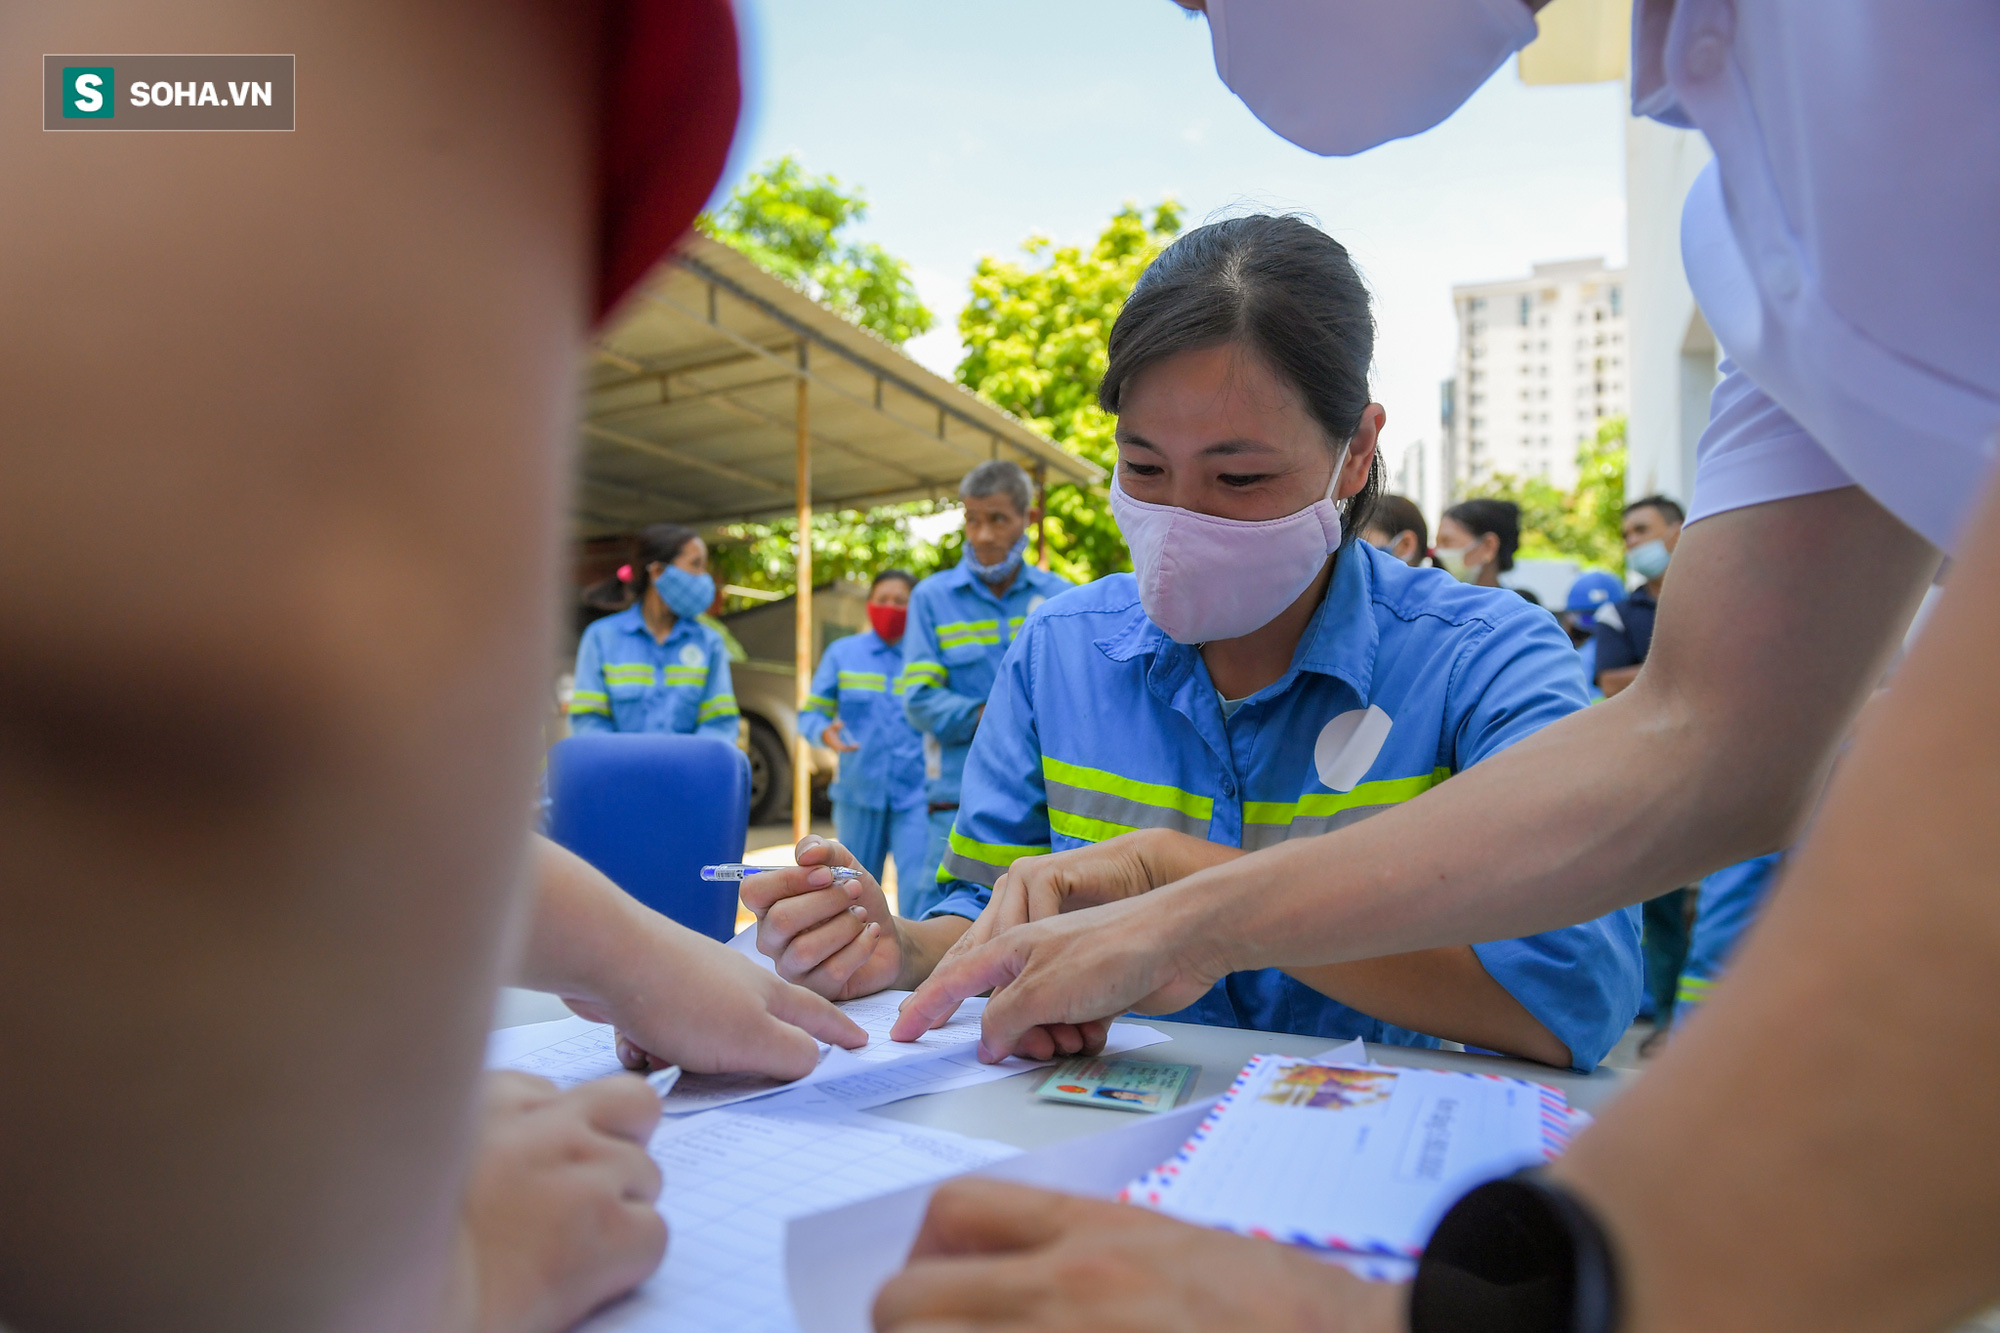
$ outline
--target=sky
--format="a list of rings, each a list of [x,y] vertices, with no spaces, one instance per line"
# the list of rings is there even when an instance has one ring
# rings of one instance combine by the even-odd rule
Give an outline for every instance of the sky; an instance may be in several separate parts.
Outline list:
[[[1216,76],[1206,21],[1162,0],[736,0],[744,31],[747,107],[720,194],[750,169],[785,153],[866,193],[870,213],[852,232],[904,259],[939,326],[905,350],[947,376],[961,356],[954,321],[981,255],[1014,256],[1031,233],[1086,245],[1120,204],[1179,200],[1189,225],[1254,209],[1304,213],[1347,246],[1377,299],[1375,395],[1389,413],[1383,448],[1391,467],[1414,441],[1437,438],[1438,382],[1450,374],[1455,338],[1450,286],[1526,275],[1533,262],[1597,255],[1624,264],[1623,101],[1618,84],[1526,89],[1509,63],[1443,126],[1350,159],[1317,158],[1265,129]]]

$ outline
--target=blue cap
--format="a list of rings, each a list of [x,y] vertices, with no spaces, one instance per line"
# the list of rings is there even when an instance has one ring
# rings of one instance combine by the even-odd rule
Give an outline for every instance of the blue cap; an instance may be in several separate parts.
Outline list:
[[[1570,585],[1564,609],[1575,614],[1577,621],[1581,627],[1594,627],[1594,613],[1600,607],[1623,598],[1624,586],[1616,576],[1604,571],[1592,570],[1582,574]]]

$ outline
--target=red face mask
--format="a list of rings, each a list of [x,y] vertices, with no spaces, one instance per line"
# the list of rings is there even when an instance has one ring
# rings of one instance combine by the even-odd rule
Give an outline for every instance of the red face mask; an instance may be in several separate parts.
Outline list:
[[[872,627],[879,637],[888,642],[899,640],[905,632],[907,617],[907,607],[876,604],[867,605],[868,616]]]

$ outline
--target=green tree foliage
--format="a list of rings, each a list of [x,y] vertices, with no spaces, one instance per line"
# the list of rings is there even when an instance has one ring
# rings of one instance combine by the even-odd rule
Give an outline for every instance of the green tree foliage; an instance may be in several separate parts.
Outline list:
[[[866,196],[830,175],[810,175],[788,154],[749,174],[720,209],[699,219],[700,228],[859,325],[898,345],[932,328],[935,318],[917,297],[905,263],[876,244],[841,240],[842,231],[867,215]],[[812,526],[814,582],[845,578],[868,580],[881,568],[902,567],[922,576],[957,560],[959,537],[950,534],[941,544],[921,541],[909,531],[909,520],[939,507],[928,502],[814,515]],[[789,595],[795,592],[794,545],[796,522],[733,525],[716,532],[712,563],[718,582]]]
[[[932,328],[935,318],[918,298],[905,263],[876,244],[840,240],[839,232],[866,216],[867,202],[860,190],[846,190],[833,175],[811,176],[788,154],[749,174],[719,211],[699,217],[698,226],[711,237],[731,246],[851,320],[897,345]]]
[[[954,531],[937,542],[923,540],[910,531],[910,520],[948,506],[925,501],[870,509],[815,514],[812,523],[813,579],[816,585],[847,577],[866,583],[884,568],[902,568],[921,578],[958,562],[963,537]],[[790,595],[796,591],[794,560],[795,520],[776,523],[730,525],[714,533],[710,566],[717,582]]]
[[[1577,455],[1579,478],[1574,489],[1565,493],[1543,478],[1521,478],[1504,474],[1468,492],[1468,498],[1475,496],[1510,500],[1520,506],[1522,526],[1521,555],[1572,559],[1583,565],[1623,574],[1624,556],[1621,523],[1625,499],[1626,421],[1622,416],[1603,421],[1594,439],[1580,446]]]
[[[1144,267],[1180,230],[1182,209],[1166,199],[1147,215],[1132,203],[1119,210],[1090,247],[1060,246],[1040,234],[1025,242],[1026,262],[983,257],[971,279],[971,298],[959,317],[959,332],[967,351],[957,370],[958,380],[1076,453],[1110,470],[1115,461],[1114,419],[1097,407],[1096,394],[1107,364],[1108,337],[1115,318]],[[1106,486],[1052,485],[1046,502],[1053,568],[1080,582],[1130,568],[1129,555],[1109,512]]]

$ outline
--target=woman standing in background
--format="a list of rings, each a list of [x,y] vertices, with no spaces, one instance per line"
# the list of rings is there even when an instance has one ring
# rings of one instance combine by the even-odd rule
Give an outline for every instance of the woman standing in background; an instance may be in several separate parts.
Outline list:
[[[1513,567],[1513,558],[1520,542],[1519,508],[1512,502],[1493,499],[1473,499],[1460,502],[1445,511],[1439,522],[1434,559],[1436,564],[1462,582],[1487,587],[1500,587],[1499,576]]]
[[[902,644],[914,575],[896,568],[876,574],[866,603],[871,629],[829,643],[815,674],[807,707],[799,719],[799,731],[810,743],[823,744],[841,755],[839,778],[830,790],[837,838],[879,882],[888,856],[893,852],[899,879],[917,873],[924,864],[929,835],[921,738],[904,713],[900,691],[893,688],[902,668]],[[916,885],[899,884],[899,898]]]
[[[723,636],[697,619],[715,601],[715,583],[707,571],[707,547],[695,530],[675,524],[653,524],[641,531],[631,569],[638,600],[628,609],[595,622],[585,630],[579,645],[569,717],[572,731],[658,732],[708,735],[734,743],[740,723]]]

